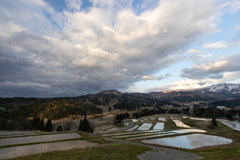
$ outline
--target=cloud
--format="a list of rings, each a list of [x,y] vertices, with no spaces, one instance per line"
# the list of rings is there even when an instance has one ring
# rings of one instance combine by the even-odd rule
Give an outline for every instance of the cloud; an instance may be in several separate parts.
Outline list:
[[[230,45],[226,43],[222,42],[214,42],[216,43],[211,43],[204,45],[204,48],[217,49],[225,49],[229,47]]]
[[[220,83],[224,83],[233,81],[237,79],[240,80],[240,72],[229,72],[223,74],[222,78],[218,79],[206,78],[208,79],[187,79],[171,83],[172,84],[162,86],[160,87],[156,87],[148,89],[144,92],[155,92],[159,91],[174,90],[189,90],[194,89],[201,88],[216,84]]]
[[[124,69],[120,69],[122,70],[120,71],[127,72],[127,69],[125,68]]]
[[[212,61],[208,61],[204,63],[196,64],[191,68],[186,68],[182,70],[184,72],[180,75],[185,78],[195,79],[212,78],[217,79],[221,79],[223,75],[223,73],[228,72],[236,72],[240,71],[240,65],[239,61],[240,59],[240,55],[236,54],[235,55],[225,56],[227,57],[222,57],[217,60]]]
[[[224,6],[228,12],[232,13],[230,14],[237,12],[239,9],[240,11],[240,1],[238,0],[234,0],[230,1],[227,1],[224,5]]]
[[[82,0],[65,0],[66,6],[67,4],[67,9],[72,10],[80,10],[81,8],[82,2],[83,4]]]
[[[186,52],[193,53],[200,53],[200,51],[196,49],[191,49]]]
[[[160,80],[166,78],[164,77],[159,77],[146,75],[144,76],[142,76],[141,79],[146,80]]]
[[[141,13],[136,13],[133,8],[131,1],[99,0],[92,0],[92,5],[87,11],[80,8],[82,1],[67,1],[68,10],[62,12],[58,12],[42,0],[34,0],[30,1],[22,0],[16,1],[0,1],[0,96],[38,96],[42,97],[53,96],[77,96],[83,94],[96,92],[108,89],[115,89],[124,90],[145,76],[150,75],[182,60],[184,56],[177,51],[184,49],[195,40],[206,33],[210,33],[216,29],[216,24],[215,19],[218,15],[215,2],[214,0],[195,1],[173,0],[161,0],[155,7],[142,10]]]

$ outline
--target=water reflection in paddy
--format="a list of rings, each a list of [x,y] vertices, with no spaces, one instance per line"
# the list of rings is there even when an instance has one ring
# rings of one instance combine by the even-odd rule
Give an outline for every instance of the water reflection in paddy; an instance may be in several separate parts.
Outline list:
[[[164,128],[164,123],[160,123],[158,122],[154,127],[153,129],[156,130],[163,130]]]
[[[192,135],[175,136],[177,137],[162,138],[147,140],[142,140],[143,143],[153,144],[169,146],[181,148],[190,149],[201,148],[199,147],[210,146],[219,145],[228,144],[232,142],[232,141],[233,140],[222,137],[209,135],[199,134],[190,134]]]

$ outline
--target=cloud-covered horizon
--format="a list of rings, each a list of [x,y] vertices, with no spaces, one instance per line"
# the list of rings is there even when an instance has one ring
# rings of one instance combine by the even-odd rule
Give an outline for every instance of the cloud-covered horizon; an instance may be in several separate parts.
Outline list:
[[[154,76],[155,73],[165,69],[172,65],[185,60],[185,56],[183,52],[201,53],[200,50],[187,48],[195,41],[206,34],[210,34],[216,31],[220,15],[221,5],[215,0],[205,0],[201,1],[187,0],[172,0],[148,1],[142,0],[140,4],[136,5],[133,1],[121,0],[123,1],[105,0],[91,0],[91,6],[84,8],[82,0],[65,0],[66,6],[62,11],[58,11],[46,1],[40,0],[33,0],[29,1],[25,0],[0,1],[0,97],[15,97],[13,96],[35,97],[78,96],[84,94],[97,92],[110,89],[116,89],[124,92],[137,82],[143,80],[161,80],[169,77],[164,74],[160,76]],[[211,78],[212,75],[218,75],[222,78],[221,72],[229,71],[227,72],[239,71],[237,61],[240,60],[239,55],[235,55],[236,57],[229,56],[228,60],[211,61],[188,68],[183,69],[182,77],[192,79],[199,79],[200,76]],[[206,48],[227,48],[224,44],[216,43],[205,45]],[[239,10],[232,6],[232,12]],[[233,58],[234,62],[228,65]]]

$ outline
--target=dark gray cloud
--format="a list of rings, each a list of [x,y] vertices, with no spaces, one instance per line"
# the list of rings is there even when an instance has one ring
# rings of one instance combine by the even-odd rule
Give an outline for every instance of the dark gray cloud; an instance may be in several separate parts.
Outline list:
[[[96,1],[97,5],[91,8],[87,11],[78,11],[70,12],[65,10],[61,13],[55,11],[42,0],[27,1],[23,0],[16,1],[0,1],[0,96],[25,96],[30,97],[35,96],[39,97],[60,96],[77,96],[83,94],[96,92],[108,89],[113,89],[124,90],[128,88],[135,82],[141,80],[142,76],[151,75],[157,71],[161,70],[183,59],[180,50],[183,50],[198,37],[206,32],[210,32],[215,29],[215,22],[213,18],[216,12],[213,1],[165,1],[160,1],[158,6],[153,9],[146,10],[140,16],[133,12],[129,6],[123,6],[122,3],[118,3],[118,7],[113,7],[114,1],[105,1],[104,6],[102,1]],[[195,73],[190,69],[184,71],[184,77]],[[196,12],[204,8],[204,12]],[[124,1],[124,5],[128,4],[128,1]],[[110,11],[114,9],[114,15]]]

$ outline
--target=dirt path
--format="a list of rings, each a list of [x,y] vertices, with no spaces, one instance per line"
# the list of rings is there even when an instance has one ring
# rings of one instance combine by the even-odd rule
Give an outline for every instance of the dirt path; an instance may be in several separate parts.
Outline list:
[[[85,140],[78,140],[74,141],[59,142],[40,144],[23,146],[4,148],[0,149],[0,159],[6,159],[18,157],[31,155],[36,154],[40,154],[46,152],[59,151],[64,150],[68,150],[76,148],[82,148],[93,147],[99,145],[96,143],[91,143]]]
[[[203,158],[199,156],[192,153],[190,153],[173,149],[162,147],[158,147],[144,144],[133,142],[121,140],[112,139],[108,138],[105,138],[105,139],[113,141],[118,141],[116,142],[124,143],[135,144],[147,147],[154,149],[154,151],[147,151],[147,152],[137,157],[141,160],[190,160],[201,159]]]

